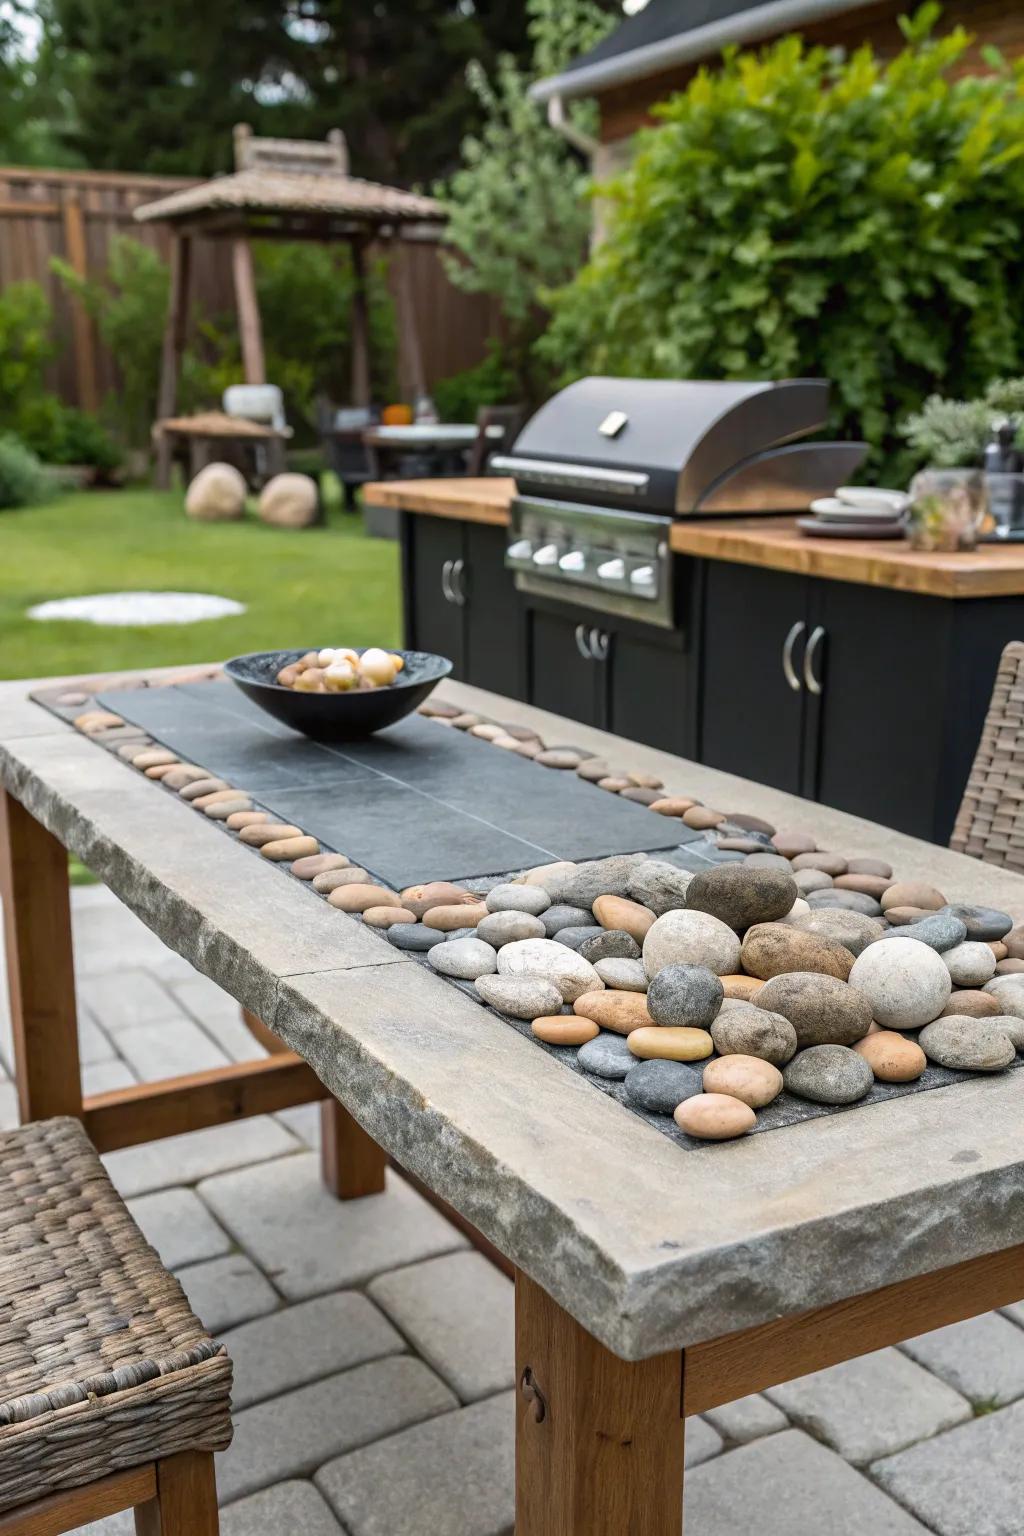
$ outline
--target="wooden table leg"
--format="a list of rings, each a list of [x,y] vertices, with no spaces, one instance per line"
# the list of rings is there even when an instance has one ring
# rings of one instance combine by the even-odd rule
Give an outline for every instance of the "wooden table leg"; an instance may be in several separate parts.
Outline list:
[[[135,1508],[135,1524],[137,1536],[218,1536],[218,1514],[213,1454],[204,1452],[184,1452],[161,1459],[156,1463],[157,1499]]]
[[[20,1117],[23,1122],[58,1115],[82,1116],[82,1102],[66,849],[16,799],[0,789],[0,891],[3,897],[5,943]]]
[[[516,1536],[680,1536],[682,1529],[684,1430],[682,1414],[682,1355],[678,1351],[638,1363],[624,1362],[605,1349],[521,1271],[516,1274]]]
[[[338,1199],[347,1200],[382,1193],[385,1187],[386,1154],[338,1100],[329,1097],[321,1103],[321,1167],[323,1183]]]

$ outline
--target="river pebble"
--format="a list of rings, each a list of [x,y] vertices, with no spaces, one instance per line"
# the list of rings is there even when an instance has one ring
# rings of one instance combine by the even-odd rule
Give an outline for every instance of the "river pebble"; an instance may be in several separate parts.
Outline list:
[[[490,910],[476,925],[476,937],[498,949],[507,943],[525,939],[545,937],[544,926],[540,918],[524,910],[510,909]]]
[[[602,990],[604,984],[592,965],[570,948],[553,940],[536,938],[515,942],[505,946],[498,952],[497,967],[500,974],[514,976],[534,976],[552,982],[558,989],[564,1002],[571,1002],[588,991]]]
[[[627,1037],[603,1033],[580,1048],[577,1059],[578,1065],[587,1072],[608,1080],[623,1080],[635,1064],[636,1058],[629,1050]]]
[[[870,1065],[857,1052],[843,1045],[823,1044],[800,1051],[786,1067],[783,1074],[786,1089],[800,1097],[826,1104],[836,1105],[856,1102],[869,1092],[874,1080]]]
[[[743,932],[751,925],[770,922],[787,914],[798,897],[798,889],[789,869],[753,867],[753,857],[740,864],[719,866],[695,875],[687,890],[687,909],[708,912],[738,932]]]
[[[965,942],[967,935],[966,926],[960,918],[948,911],[939,911],[905,924],[896,925],[880,936],[887,942],[897,938],[906,938],[927,945],[938,953],[951,950]]]
[[[779,974],[794,971],[815,971],[846,981],[855,958],[843,945],[819,935],[805,932],[788,924],[774,923],[757,925],[747,931],[741,951],[742,966],[745,971],[765,981]]]
[[[492,888],[485,897],[485,904],[489,912],[517,911],[538,916],[552,904],[547,891],[540,886],[529,884],[502,884]]]
[[[636,1056],[646,1059],[654,1058],[686,1062],[704,1059],[712,1054],[713,1044],[711,1034],[701,1029],[654,1026],[649,1028],[642,1027],[632,1030],[628,1037],[629,1050]]]
[[[568,1046],[580,1046],[596,1038],[600,1032],[599,1027],[590,1018],[568,1015],[537,1016],[532,1022],[531,1032],[537,1038],[549,1044]]]
[[[551,982],[537,977],[484,974],[476,979],[476,989],[483,1000],[501,1012],[516,1018],[531,1021],[538,1017],[557,1014],[563,1000],[559,989]]]
[[[865,995],[877,1023],[897,1029],[910,1029],[922,1026],[937,1018],[948,1000],[952,987],[950,975],[940,955],[928,946],[911,939],[899,937],[871,944],[855,961],[849,977],[850,984]]]
[[[646,993],[649,983],[645,968],[641,960],[611,958],[593,962],[597,973],[608,988],[627,991]]]
[[[827,938],[840,944],[856,957],[872,942],[883,935],[884,925],[880,919],[866,916],[861,913],[838,908],[823,908],[800,915],[787,917],[786,921],[792,926],[800,930]]]
[[[678,1127],[687,1134],[698,1139],[717,1141],[731,1139],[747,1134],[756,1125],[756,1116],[749,1106],[730,1096],[714,1093],[702,1093],[686,1100],[678,1106],[673,1116]]]
[[[496,971],[497,955],[492,946],[475,937],[468,937],[434,946],[427,953],[428,963],[441,974],[463,980],[473,981],[482,976]]]
[[[575,906],[560,904],[547,907],[540,916],[547,937],[552,938],[563,928],[590,926],[592,919],[590,910]]]
[[[604,959],[625,959],[639,961],[641,954],[640,946],[632,935],[622,930],[611,929],[603,931],[584,940],[577,951],[593,964]]]
[[[574,1013],[592,1019],[594,1023],[617,1034],[627,1035],[638,1029],[650,1027],[653,1022],[648,1009],[645,995],[634,992],[604,989],[604,990],[585,993],[574,1000],[573,1007]]]
[[[778,975],[766,983],[754,1000],[754,1006],[787,1018],[796,1030],[798,1048],[827,1044],[850,1046],[867,1035],[872,1023],[872,1008],[865,995],[845,982],[824,974],[795,972]]]
[[[948,1068],[978,1071],[998,1071],[1008,1066],[1016,1056],[1015,1047],[1004,1030],[996,1022],[967,1016],[950,1015],[934,1021],[921,1030],[919,1044],[930,1060]]]
[[[723,986],[717,975],[706,967],[684,964],[670,964],[660,969],[650,982],[647,992],[647,1007],[654,1022],[663,1026],[686,1026],[708,1029],[719,1012],[724,995]]]
[[[736,1003],[734,1007],[720,1013],[711,1026],[711,1034],[716,1049],[721,1056],[736,1054],[751,1055],[781,1067],[793,1057],[797,1050],[797,1036],[793,1025],[784,1016],[757,1008],[752,1004]]]
[[[966,927],[968,939],[972,941],[1001,941],[1013,928],[1013,920],[1005,911],[971,904],[953,904],[947,909],[963,921]]]
[[[683,1062],[652,1059],[636,1061],[625,1077],[624,1089],[627,1100],[637,1107],[652,1113],[671,1115],[679,1104],[702,1091],[702,1077],[699,1071]]]
[[[440,931],[429,929],[417,922],[413,924],[407,923],[400,923],[390,927],[387,932],[387,938],[395,947],[412,952],[426,952],[437,944],[444,943],[444,936]]]
[[[678,963],[705,966],[716,974],[732,974],[740,970],[740,940],[732,928],[710,914],[694,911],[670,911],[656,919],[648,932],[643,944],[643,960],[649,976],[653,976],[666,965]]]
[[[942,956],[954,984],[966,988],[980,987],[994,976],[996,964],[995,956],[987,943],[976,941],[966,941],[946,950]]]
[[[708,1062],[703,1072],[703,1086],[705,1091],[730,1095],[756,1110],[773,1102],[783,1090],[783,1076],[777,1067],[761,1058],[740,1054],[730,1054]]]
[[[685,907],[687,894],[693,875],[664,860],[651,858],[634,867],[627,881],[626,895],[659,917],[670,911]]]
[[[927,1058],[918,1043],[895,1031],[879,1030],[854,1043],[853,1049],[868,1063],[876,1080],[887,1082],[905,1082],[915,1080],[921,1076],[927,1065]]]

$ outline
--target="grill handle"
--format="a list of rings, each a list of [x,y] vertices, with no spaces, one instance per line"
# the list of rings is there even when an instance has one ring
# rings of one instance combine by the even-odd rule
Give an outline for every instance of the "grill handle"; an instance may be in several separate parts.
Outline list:
[[[589,661],[594,659],[593,654],[590,648],[585,628],[583,624],[578,624],[575,629],[575,640],[578,651],[582,658]]]
[[[818,624],[811,634],[804,654],[803,669],[804,682],[809,692],[816,696],[820,696],[823,690],[821,681],[814,673],[814,660],[820,645],[826,634],[825,628]]]

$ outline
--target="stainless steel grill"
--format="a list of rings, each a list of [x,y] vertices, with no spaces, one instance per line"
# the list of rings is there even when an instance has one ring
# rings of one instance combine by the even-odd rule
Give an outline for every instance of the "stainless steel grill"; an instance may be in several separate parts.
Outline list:
[[[850,479],[867,451],[863,442],[798,441],[826,425],[829,388],[827,381],[731,382],[632,380],[594,377],[572,384],[545,404],[524,428],[512,453],[491,457],[490,471],[517,479],[506,556],[520,589],[663,625],[673,624],[669,531],[673,520],[681,517],[805,511],[812,500]]]

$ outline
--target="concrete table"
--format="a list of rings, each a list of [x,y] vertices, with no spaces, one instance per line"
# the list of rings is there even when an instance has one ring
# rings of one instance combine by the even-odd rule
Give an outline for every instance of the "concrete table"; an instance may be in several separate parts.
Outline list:
[[[469,1220],[517,1268],[517,1536],[676,1536],[682,1524],[683,1418],[805,1373],[1012,1302],[1024,1294],[1024,1082],[1018,1074],[950,1086],[687,1152],[571,1072],[485,1008],[208,825],[200,815],[25,698],[31,683],[0,686],[0,767],[9,829],[20,829],[4,855],[7,919],[16,936],[11,978],[23,1066],[35,1071],[30,1113],[67,1112],[38,1063],[74,1049],[70,939],[53,848],[72,849],[168,944],[254,1012],[311,1066],[369,1139]],[[926,872],[958,898],[987,900],[1024,915],[1024,880],[873,826],[453,684],[443,696],[660,773],[674,789],[818,830],[821,841],[890,859],[902,876]],[[23,869],[29,823],[51,862]]]

